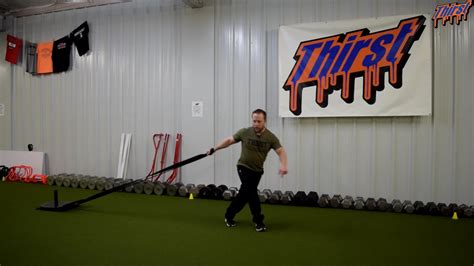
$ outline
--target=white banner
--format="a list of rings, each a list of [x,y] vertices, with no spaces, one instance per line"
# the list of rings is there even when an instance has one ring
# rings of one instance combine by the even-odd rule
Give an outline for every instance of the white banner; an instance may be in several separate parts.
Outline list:
[[[432,29],[428,15],[413,15],[368,19],[301,24],[279,27],[279,114],[283,117],[393,116],[411,116],[430,115],[432,108],[432,74],[431,41]]]

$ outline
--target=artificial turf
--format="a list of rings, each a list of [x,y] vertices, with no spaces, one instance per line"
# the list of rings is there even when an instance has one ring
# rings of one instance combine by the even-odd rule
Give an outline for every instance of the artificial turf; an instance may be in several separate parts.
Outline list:
[[[60,200],[76,200],[98,192],[89,190],[51,187],[44,185],[0,182],[0,266],[21,265],[244,265],[474,265],[474,219],[453,220],[445,217],[440,217],[348,210],[271,205],[263,205],[268,232],[256,233],[247,207],[236,217],[237,227],[228,228],[224,225],[223,214],[229,202],[164,196],[139,195],[130,193],[113,193],[105,197],[89,202],[77,209],[61,213],[41,211],[34,209],[41,204],[52,199],[53,189],[58,189]]]

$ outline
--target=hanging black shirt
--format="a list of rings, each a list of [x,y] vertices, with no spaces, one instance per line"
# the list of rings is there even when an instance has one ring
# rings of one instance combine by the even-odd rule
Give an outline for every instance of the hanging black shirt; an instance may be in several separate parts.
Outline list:
[[[83,23],[70,34],[70,36],[73,41],[75,46],[76,46],[79,56],[83,55],[89,51],[89,42],[88,35],[89,29],[87,21]]]
[[[52,58],[53,64],[53,72],[58,73],[56,72],[61,72],[66,71],[69,69],[70,59],[70,55],[71,41],[68,35],[58,40],[54,41],[53,46]]]

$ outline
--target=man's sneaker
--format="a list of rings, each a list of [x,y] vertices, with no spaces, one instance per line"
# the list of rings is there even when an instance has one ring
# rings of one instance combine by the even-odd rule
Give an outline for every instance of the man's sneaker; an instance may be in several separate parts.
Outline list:
[[[234,227],[236,226],[236,222],[234,220],[230,219],[225,219],[225,223],[227,227]]]
[[[265,232],[267,229],[264,223],[263,222],[261,223],[257,223],[256,226],[256,231],[259,232]]]

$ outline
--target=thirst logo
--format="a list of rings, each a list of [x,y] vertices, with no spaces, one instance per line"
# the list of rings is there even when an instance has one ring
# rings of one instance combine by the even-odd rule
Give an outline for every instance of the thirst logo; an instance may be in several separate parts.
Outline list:
[[[384,79],[385,73],[389,72],[389,83],[395,88],[402,88],[403,69],[410,56],[409,52],[414,42],[418,40],[425,28],[424,23],[426,19],[423,15],[411,18],[400,20],[397,27],[372,33],[366,28],[319,39],[304,41],[300,43],[293,58],[296,61],[283,87],[284,91],[289,91],[289,109],[295,115],[300,115],[302,111],[302,91],[305,87],[316,86],[316,93],[315,102],[322,108],[328,107],[329,102],[328,95],[335,90],[341,90],[341,97],[348,105],[354,101],[354,84],[356,78],[363,77],[363,98],[370,106],[376,102],[376,92],[384,90],[385,84]]]
[[[432,18],[434,28],[437,28],[438,24],[438,20],[442,21],[443,26],[445,26],[448,20],[452,25],[454,23],[454,19],[456,19],[456,24],[459,25],[462,19],[467,20],[468,13],[472,5],[472,0],[467,0],[464,4],[453,3],[438,5],[435,9],[435,13]]]

